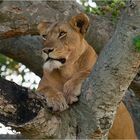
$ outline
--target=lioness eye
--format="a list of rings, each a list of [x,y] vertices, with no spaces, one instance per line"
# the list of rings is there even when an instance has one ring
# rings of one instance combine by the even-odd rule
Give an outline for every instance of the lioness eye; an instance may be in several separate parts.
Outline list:
[[[47,35],[42,35],[43,40],[47,40]]]
[[[66,32],[62,31],[59,33],[59,37],[60,39],[64,37],[65,35],[66,37]]]

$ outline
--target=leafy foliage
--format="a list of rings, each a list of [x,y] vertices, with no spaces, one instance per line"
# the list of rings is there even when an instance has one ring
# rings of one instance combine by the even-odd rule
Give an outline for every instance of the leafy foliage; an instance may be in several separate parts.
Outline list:
[[[137,49],[140,53],[140,35],[137,35],[137,36],[133,38],[133,44],[135,45],[136,51]]]
[[[19,67],[19,64],[15,61],[14,61],[11,59],[1,54],[0,55],[0,69],[1,67],[0,71],[1,73],[5,71],[7,69],[11,69],[12,70],[17,71]]]
[[[91,7],[89,3],[88,4],[88,0],[81,0],[82,5],[86,6],[85,7],[85,11],[88,13],[92,13],[96,15],[104,15],[109,16],[113,19],[111,20],[115,20],[121,13],[121,11],[124,7],[125,9],[125,2],[122,0],[102,0],[96,3],[100,5],[98,5],[95,7]]]
[[[16,83],[26,87],[28,87],[32,89],[35,89],[40,78],[38,77],[22,64],[17,62],[12,59],[5,56],[1,54],[0,55],[0,70],[1,76],[7,79],[8,80],[10,80],[16,82]]]

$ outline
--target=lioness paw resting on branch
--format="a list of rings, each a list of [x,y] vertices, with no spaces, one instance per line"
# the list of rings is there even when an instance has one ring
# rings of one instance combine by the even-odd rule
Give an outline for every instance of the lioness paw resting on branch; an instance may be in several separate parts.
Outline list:
[[[68,108],[68,105],[73,103],[74,102],[78,101],[78,97],[76,97],[80,95],[81,86],[83,81],[83,79],[84,81],[91,71],[96,61],[97,56],[93,48],[88,44],[84,38],[84,36],[87,30],[89,25],[89,21],[88,17],[84,14],[81,13],[76,16],[72,17],[67,23],[66,21],[60,22],[56,22],[52,23],[48,22],[42,22],[38,25],[38,29],[43,40],[43,44],[44,48],[42,50],[42,56],[44,60],[43,73],[43,77],[40,82],[37,92],[41,93],[42,95],[46,96],[47,101],[47,105],[53,109],[55,111],[62,111]]]

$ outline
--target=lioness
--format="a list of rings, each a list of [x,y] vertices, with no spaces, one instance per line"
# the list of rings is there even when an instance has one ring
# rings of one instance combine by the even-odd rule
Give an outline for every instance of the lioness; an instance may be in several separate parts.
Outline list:
[[[43,73],[43,77],[40,82],[37,91],[45,96],[47,100],[47,105],[55,111],[62,111],[68,108],[68,105],[74,102],[78,101],[77,95],[78,97],[80,94],[81,85],[83,81],[90,73],[96,61],[97,56],[93,48],[88,44],[84,38],[84,34],[85,34],[88,28],[89,24],[89,20],[86,15],[81,13],[76,16],[72,17],[69,22],[56,22],[52,23],[48,22],[42,22],[38,25],[38,29],[43,39],[44,48],[42,50],[42,56],[44,60]],[[110,132],[109,138],[136,138],[134,131],[133,123],[129,114],[123,103],[122,102],[118,110],[119,113],[116,118],[115,123],[117,127],[113,126]],[[120,120],[124,123],[122,127]],[[130,126],[128,134],[128,130],[127,126]],[[121,112],[125,112],[125,114]]]
[[[46,99],[47,99],[48,106],[52,107],[54,111],[58,110],[62,111],[68,108],[68,104],[72,104],[72,103],[77,101],[78,100],[77,96],[79,96],[82,82],[89,74],[91,71],[96,60],[97,56],[95,52],[91,46],[86,42],[83,36],[86,32],[87,29],[89,25],[89,21],[87,16],[83,14],[79,14],[78,16],[74,17],[68,22],[54,22],[56,23],[41,22],[38,26],[39,31],[44,41],[44,47],[42,50],[42,55],[44,59],[44,64],[43,68],[44,72],[43,77],[40,83],[37,91],[47,97]]]

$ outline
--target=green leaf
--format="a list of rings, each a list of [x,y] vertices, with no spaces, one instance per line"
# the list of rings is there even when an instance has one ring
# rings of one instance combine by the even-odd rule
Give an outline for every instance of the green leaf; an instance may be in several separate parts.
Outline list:
[[[135,46],[136,50],[140,51],[140,35],[138,35],[133,38],[133,43]]]

